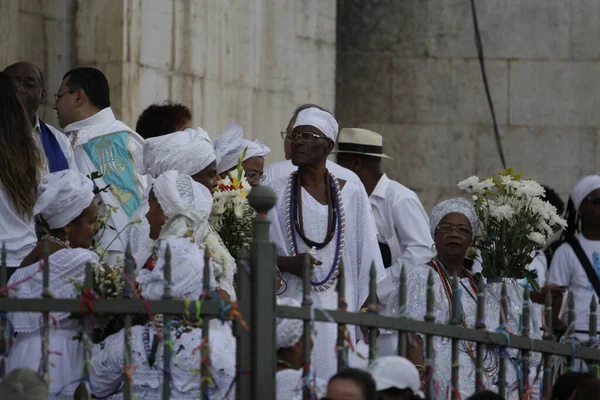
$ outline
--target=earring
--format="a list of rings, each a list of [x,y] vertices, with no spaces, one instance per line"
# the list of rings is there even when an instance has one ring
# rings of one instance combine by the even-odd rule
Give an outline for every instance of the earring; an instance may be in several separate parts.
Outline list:
[[[437,250],[436,245],[434,242],[431,247],[432,251],[435,254],[433,255],[437,255]]]

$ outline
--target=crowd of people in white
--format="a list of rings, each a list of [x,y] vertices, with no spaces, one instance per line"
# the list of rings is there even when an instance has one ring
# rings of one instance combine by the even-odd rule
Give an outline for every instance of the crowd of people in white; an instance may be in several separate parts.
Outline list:
[[[277,203],[267,216],[271,222],[271,239],[276,247],[280,286],[276,295],[280,304],[298,306],[302,297],[302,275],[305,254],[309,254],[313,266],[310,285],[315,308],[337,309],[336,282],[343,259],[347,311],[366,312],[371,266],[375,265],[378,296],[384,315],[405,315],[424,320],[428,275],[434,270],[435,316],[438,322],[448,322],[451,311],[451,277],[455,273],[460,277],[463,326],[474,327],[481,265],[471,247],[480,222],[470,201],[460,198],[444,200],[428,215],[415,192],[383,173],[384,148],[382,135],[362,128],[340,128],[332,113],[308,103],[297,108],[282,133],[286,160],[264,165],[270,148],[246,138],[242,127],[231,121],[222,134],[212,140],[204,130],[191,128],[192,114],[185,105],[169,103],[153,104],[140,115],[135,131],[116,119],[111,107],[108,81],[99,69],[84,67],[67,71],[53,99],[61,131],[43,122],[36,114],[46,95],[43,75],[37,67],[24,61],[8,66],[0,76],[0,242],[5,246],[11,296],[22,298],[41,297],[44,252],[49,249],[50,290],[55,297],[76,298],[79,294],[73,281],[83,282],[87,263],[114,265],[130,243],[136,264],[136,281],[145,300],[162,297],[166,246],[172,251],[172,297],[179,299],[199,299],[203,291],[204,241],[215,232],[208,222],[219,177],[236,168],[240,159],[250,186],[267,185],[276,192]],[[437,393],[445,399],[451,387],[449,341],[436,339],[431,379],[426,378],[423,339],[416,334],[410,336],[407,359],[396,356],[397,334],[382,330],[377,338],[380,360],[373,365],[364,366],[366,328],[354,327],[348,332],[354,348],[348,358],[349,367],[370,368],[374,380],[355,369],[337,373],[336,350],[337,326],[329,323],[316,323],[312,355],[313,390],[318,399],[409,399],[421,397],[423,386],[435,381]],[[542,291],[531,298],[542,305],[547,291],[559,302],[566,289],[574,293],[579,335],[586,336],[591,296],[600,292],[600,176],[593,174],[575,183],[567,208],[569,226],[563,234],[565,239],[548,247],[552,252],[537,255],[531,267],[536,270]],[[130,379],[138,399],[162,399],[162,346],[157,346],[164,328],[162,316],[155,316],[131,331],[132,366],[123,365],[124,330],[110,336],[95,346],[85,382],[97,398],[119,398],[124,379]],[[49,399],[76,399],[82,382],[83,346],[75,337],[83,327],[67,313],[51,313]],[[38,371],[42,353],[39,314],[21,312],[8,315],[13,340],[7,360],[9,374],[0,389],[33,393],[39,388],[8,384],[19,377],[34,382],[22,369]],[[176,351],[170,372],[171,399],[200,398],[200,379],[196,379],[203,331],[178,317],[169,327]],[[301,321],[277,319],[277,399],[302,399],[303,342]],[[233,398],[236,373],[235,342],[230,327],[214,320],[210,325],[212,376],[210,398]],[[211,288],[226,300],[235,300],[235,259],[229,255],[211,262]],[[463,397],[475,393],[474,350],[466,343],[460,346],[460,392]],[[407,306],[400,310],[397,300],[402,267],[408,278]],[[487,364],[485,387],[496,391],[497,367]],[[546,198],[560,208],[565,206],[548,188]],[[327,160],[334,153],[337,163]]]

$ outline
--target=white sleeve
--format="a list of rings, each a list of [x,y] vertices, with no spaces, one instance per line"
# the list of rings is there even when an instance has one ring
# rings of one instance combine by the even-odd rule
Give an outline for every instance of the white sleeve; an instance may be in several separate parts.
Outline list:
[[[553,257],[549,271],[547,282],[547,284],[555,284],[561,286],[570,286],[572,272],[572,268],[579,264],[569,243],[565,243],[558,248]]]
[[[97,397],[104,398],[116,393],[119,389],[123,380],[123,357],[124,330],[110,336],[100,343],[93,347],[91,361],[89,365],[89,372],[90,386],[93,390],[93,394]]]
[[[432,250],[433,240],[431,236],[429,225],[429,219],[421,203],[417,197],[412,198],[401,198],[396,201],[392,208],[392,214],[393,222],[398,240],[406,249],[398,261],[399,266],[405,265],[410,267],[424,264],[430,261],[434,255]]]

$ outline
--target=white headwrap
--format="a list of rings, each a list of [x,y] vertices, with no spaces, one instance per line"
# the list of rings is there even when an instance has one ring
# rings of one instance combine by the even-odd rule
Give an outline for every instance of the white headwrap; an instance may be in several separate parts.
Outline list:
[[[188,129],[153,138],[146,139],[144,146],[144,162],[147,174],[155,178],[167,171],[174,170],[189,175],[194,175],[201,171],[216,159],[210,138],[203,129],[199,128],[196,130],[192,129]]]
[[[335,118],[329,113],[314,107],[313,107],[300,111],[297,117],[293,128],[300,126],[312,126],[318,129],[326,136],[335,142],[339,131],[339,126]]]
[[[50,229],[58,229],[65,226],[80,216],[85,209],[89,207],[94,197],[93,190],[94,186],[92,181],[84,175],[78,172],[69,169],[45,175],[40,184],[38,190],[38,198],[33,211],[34,215],[41,214],[45,221],[47,222]]]
[[[213,199],[209,190],[201,184],[196,182],[188,175],[182,174],[175,171],[167,171],[158,177],[153,184],[153,190],[163,212],[167,218],[173,219],[177,216],[185,216],[176,222],[172,221],[169,225],[170,229],[164,229],[161,233],[161,238],[171,235],[178,235],[183,233],[189,228],[195,232],[195,237],[199,243],[203,240],[208,230],[208,218],[212,209]]]
[[[303,334],[303,324],[302,320],[295,319],[277,318],[276,323],[276,348],[279,349],[292,347],[299,341]],[[290,298],[277,298],[277,304],[281,306],[285,306],[300,307],[301,305],[298,301]]]
[[[158,300],[163,296],[165,283],[164,278],[165,256],[167,245],[171,250],[171,292],[172,298],[198,300],[203,290],[204,251],[200,249],[198,245],[189,238],[180,238],[171,236],[160,242],[156,263],[153,270],[143,269],[139,271],[136,280],[139,284],[144,298],[148,300]],[[211,288],[215,287],[213,267],[211,261],[209,264],[211,280]]]
[[[571,192],[570,197],[576,210],[578,211],[583,201],[588,195],[595,190],[600,188],[600,175],[589,175],[579,180],[573,188]]]
[[[266,157],[270,152],[270,148],[263,144],[262,144],[257,140],[251,141],[244,139],[241,151],[240,152],[240,156],[243,152],[243,150],[247,148],[245,158],[244,156],[243,162],[253,157]]]
[[[219,174],[228,170],[237,164],[239,156],[240,156],[243,150],[239,151],[243,144],[243,128],[237,124],[232,120],[230,120],[226,129],[223,134],[215,138],[213,145],[218,165],[217,168]]]
[[[458,213],[464,215],[470,222],[474,236],[477,232],[478,228],[478,218],[475,210],[472,204],[467,200],[463,198],[451,198],[453,199],[446,200],[440,203],[433,208],[430,218],[430,231],[433,238],[435,235],[435,231],[441,220],[447,215],[451,213]]]

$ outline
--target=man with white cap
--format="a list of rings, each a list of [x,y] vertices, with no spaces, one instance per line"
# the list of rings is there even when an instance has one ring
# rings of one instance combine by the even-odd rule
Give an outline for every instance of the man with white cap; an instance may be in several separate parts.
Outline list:
[[[224,177],[228,171],[236,169],[238,164],[239,158],[242,157],[242,166],[245,172],[246,179],[252,187],[260,185],[265,178],[263,174],[265,159],[270,152],[270,148],[262,144],[258,140],[252,141],[243,138],[243,129],[231,119],[225,132],[214,140],[214,147],[218,162],[217,169],[219,174]]]
[[[567,208],[567,227],[561,237],[565,242],[557,250],[553,257],[546,284],[562,286],[573,292],[575,303],[575,328],[576,334],[586,341],[588,337],[589,321],[588,315],[592,296],[600,300],[600,283],[598,279],[600,272],[600,175],[591,175],[583,178],[575,185],[571,192]],[[557,313],[560,307],[555,307]]]
[[[280,132],[284,142],[285,160],[273,163],[266,167],[264,173],[265,177],[264,184],[267,185],[284,177],[288,177],[289,174],[297,170],[297,166],[294,165],[291,160],[291,142],[286,139],[288,133],[292,133],[297,117],[300,112],[309,108],[316,108],[326,112],[328,111],[318,105],[306,103],[299,106],[294,112],[285,131]],[[357,175],[351,171],[327,159],[326,164],[327,169],[336,177],[356,184],[360,187],[362,183]]]
[[[336,290],[340,264],[343,259],[345,283],[345,298],[350,312],[358,312],[367,302],[371,264],[375,265],[377,283],[386,277],[377,245],[375,224],[370,211],[366,192],[355,184],[335,178],[326,168],[326,159],[333,149],[338,131],[338,123],[331,114],[316,108],[310,108],[300,112],[288,139],[291,143],[292,161],[299,170],[271,184],[278,197],[276,205],[268,214],[271,221],[271,238],[275,244],[278,254],[278,264],[287,288],[280,296],[300,300],[302,296],[302,284],[301,279],[304,262],[304,254],[309,253],[314,267],[310,284],[313,302],[317,308],[336,309],[338,296]],[[337,329],[334,324],[315,323],[317,333],[313,353],[313,364],[317,378],[328,380],[336,371],[335,345]],[[363,333],[358,329],[351,328],[349,332],[351,340],[355,343]],[[350,354],[349,365],[358,362],[355,354]]]
[[[375,381],[379,399],[384,400],[414,400],[425,397],[421,390],[421,381],[419,373],[415,366],[406,358],[398,356],[384,356],[376,360],[370,367],[370,371]]]
[[[360,178],[368,194],[376,223],[379,246],[388,277],[378,288],[378,295],[383,304],[389,305],[390,301],[389,296],[399,284],[401,268],[422,265],[430,261],[434,255],[432,249],[433,241],[429,231],[429,219],[416,193],[398,182],[390,179],[382,171],[382,159],[392,159],[383,153],[383,141],[381,135],[366,129],[354,128],[343,128],[340,133],[337,146],[337,160],[340,165],[356,173]],[[397,341],[385,330],[379,337],[380,355],[394,355]]]

